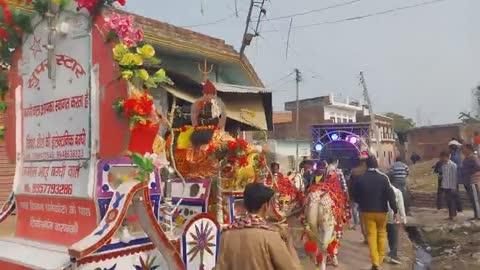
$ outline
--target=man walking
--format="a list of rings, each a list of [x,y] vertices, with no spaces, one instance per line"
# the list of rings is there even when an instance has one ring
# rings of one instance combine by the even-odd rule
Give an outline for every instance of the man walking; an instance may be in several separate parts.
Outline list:
[[[235,222],[222,232],[219,256],[215,270],[242,270],[247,269],[278,270],[301,270],[302,268],[291,240],[287,241],[286,234],[282,234],[281,229],[266,222],[266,218],[270,201],[274,195],[274,191],[260,183],[252,183],[245,186],[244,197],[244,204],[248,214],[239,218]]]
[[[474,147],[472,144],[468,144],[463,147],[463,151],[465,158],[462,163],[462,176],[465,183],[465,187],[474,212],[474,219],[480,219],[480,205],[479,201],[480,193],[480,162],[478,158],[475,154]]]
[[[390,185],[388,177],[377,169],[378,163],[375,157],[371,156],[367,160],[367,164],[368,170],[354,183],[353,194],[355,200],[359,205],[360,210],[362,213],[362,220],[365,225],[372,266],[371,270],[378,270],[385,257],[385,247],[387,239],[387,234],[386,230],[387,222],[388,205],[390,205],[395,216],[397,215],[397,208],[395,194]]]
[[[409,203],[407,191],[407,178],[409,174],[409,167],[403,162],[401,158],[398,157],[393,165],[390,170],[390,175],[392,176],[391,183],[392,185],[401,191],[405,202],[406,213],[409,214]]]
[[[400,265],[401,261],[398,255],[399,233],[402,224],[406,224],[407,222],[403,197],[402,192],[398,189],[392,185],[391,186],[395,194],[396,204],[398,210],[399,216],[399,220],[396,220],[395,215],[389,204],[388,220],[387,227],[387,231],[389,247],[389,253],[387,259],[388,263]]]
[[[465,182],[463,176],[462,167],[461,150],[462,144],[455,139],[453,139],[449,142],[448,146],[450,154],[450,160],[457,165],[457,188],[456,190],[458,195],[459,187],[459,184],[464,184],[465,189],[468,190],[468,186]],[[457,208],[458,213],[463,213],[463,210],[462,203],[459,196],[455,197],[455,204]]]
[[[439,161],[435,163],[435,164],[432,168],[434,173],[437,174],[437,198],[436,202],[437,210],[441,210],[442,208],[444,195],[444,191],[442,188],[442,169],[443,163],[441,159]]]
[[[447,205],[449,212],[449,219],[452,220],[457,216],[457,207],[456,203],[458,195],[457,191],[458,183],[458,179],[457,166],[454,162],[450,160],[450,155],[446,152],[440,152],[441,171],[442,179],[441,184],[441,188],[445,194]]]

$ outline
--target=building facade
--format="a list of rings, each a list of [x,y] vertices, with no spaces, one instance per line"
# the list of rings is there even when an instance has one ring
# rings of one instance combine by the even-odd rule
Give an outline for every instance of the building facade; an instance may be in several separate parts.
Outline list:
[[[455,124],[437,125],[420,127],[409,130],[406,135],[405,156],[409,160],[412,154],[416,153],[424,160],[429,160],[438,158],[440,152],[448,150],[448,142],[454,138],[458,140],[462,140],[466,143],[472,143],[475,131],[480,133],[480,124],[475,124],[453,123]]]
[[[368,114],[368,110],[357,102],[350,102],[347,98],[344,102],[337,99],[332,95],[300,100],[299,105],[300,110],[299,117],[299,136],[298,141],[300,158],[309,157],[312,146],[312,139],[311,128],[313,125],[326,124],[338,124],[343,126],[349,123],[370,123],[370,118]],[[295,158],[297,141],[296,138],[296,101],[285,103],[285,112],[273,112],[273,130],[270,134],[277,156],[278,161],[282,163],[283,167],[291,168],[291,160]],[[381,167],[385,169],[389,167],[394,161],[397,154],[393,129],[393,119],[380,115],[376,115],[376,123],[379,128],[381,141],[375,151]],[[372,144],[377,144],[372,136]]]

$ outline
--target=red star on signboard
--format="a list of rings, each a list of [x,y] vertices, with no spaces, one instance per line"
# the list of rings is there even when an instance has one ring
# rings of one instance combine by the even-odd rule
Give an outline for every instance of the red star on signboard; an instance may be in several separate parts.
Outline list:
[[[33,42],[31,46],[30,45],[30,49],[32,52],[35,59],[37,55],[37,54],[42,52],[41,45],[41,39],[39,38],[37,39],[34,35],[33,40]]]

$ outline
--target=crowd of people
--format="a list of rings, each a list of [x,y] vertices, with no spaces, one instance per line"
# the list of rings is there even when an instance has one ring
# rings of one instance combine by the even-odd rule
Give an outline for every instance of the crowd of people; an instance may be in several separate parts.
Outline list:
[[[374,156],[359,157],[357,164],[347,173],[346,177],[338,178],[343,180],[348,179],[348,185],[345,181],[342,184],[351,199],[352,213],[352,230],[361,227],[365,243],[368,244],[373,270],[379,269],[383,262],[401,264],[398,254],[399,232],[401,225],[406,223],[406,208],[404,204],[404,197],[406,193],[406,179],[409,173],[408,166],[399,160],[394,164],[388,176],[378,169],[378,162]],[[244,193],[244,204],[249,214],[238,218],[222,235],[221,248],[216,270],[229,269],[302,269],[301,265],[291,239],[285,229],[267,222],[270,204],[270,200],[274,197],[274,192],[268,185],[271,181],[267,181],[267,185],[261,183],[248,184]],[[303,175],[305,190],[316,181],[330,162],[316,163],[305,159],[301,164],[300,170]],[[273,163],[271,167],[273,175],[280,175],[280,168],[278,163]],[[386,253],[388,243],[389,253]]]
[[[463,209],[459,194],[459,187],[463,186],[467,194],[473,210],[474,216],[469,219],[474,220],[480,220],[480,205],[479,201],[480,195],[480,162],[476,148],[473,144],[466,144],[454,138],[448,143],[448,151],[442,151],[439,156],[439,161],[434,165],[433,170],[438,176],[437,203],[437,209],[441,209],[445,200],[449,214],[448,220],[454,220],[458,214],[463,215]]]

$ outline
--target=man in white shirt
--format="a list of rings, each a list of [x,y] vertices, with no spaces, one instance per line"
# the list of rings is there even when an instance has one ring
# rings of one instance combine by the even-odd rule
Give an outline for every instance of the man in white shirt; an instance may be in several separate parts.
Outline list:
[[[402,224],[407,224],[407,219],[406,217],[404,201],[402,191],[392,185],[391,186],[394,192],[398,211],[399,218],[397,219],[392,209],[389,207],[387,226],[387,234],[389,246],[390,251],[386,259],[387,262],[393,264],[402,264],[398,256],[399,231]]]

